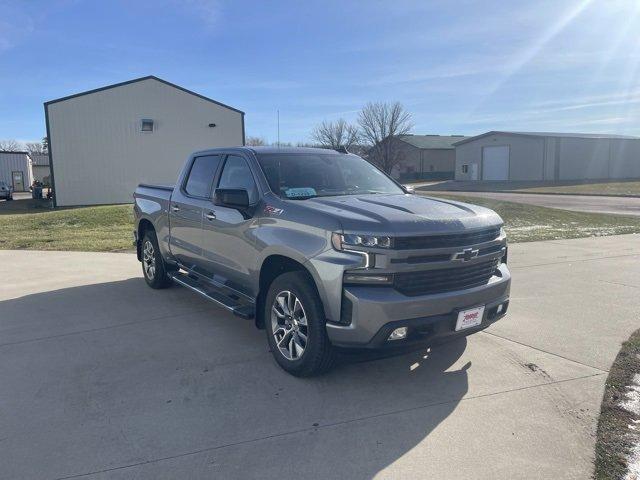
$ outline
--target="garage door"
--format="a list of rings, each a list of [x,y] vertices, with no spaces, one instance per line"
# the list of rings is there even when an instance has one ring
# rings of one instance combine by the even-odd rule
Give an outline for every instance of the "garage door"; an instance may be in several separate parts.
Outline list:
[[[483,148],[483,180],[508,180],[509,176],[509,146],[492,146]]]

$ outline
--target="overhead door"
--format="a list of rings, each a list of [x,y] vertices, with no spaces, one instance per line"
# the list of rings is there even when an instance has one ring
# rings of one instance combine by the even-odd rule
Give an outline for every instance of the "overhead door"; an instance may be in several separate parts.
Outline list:
[[[508,180],[509,176],[509,146],[490,146],[483,148],[483,180]]]

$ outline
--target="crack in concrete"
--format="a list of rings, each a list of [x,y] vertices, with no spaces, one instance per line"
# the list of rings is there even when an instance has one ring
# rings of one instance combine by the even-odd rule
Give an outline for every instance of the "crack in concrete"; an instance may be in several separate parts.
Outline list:
[[[442,405],[495,396],[574,381],[605,375],[605,373],[596,373],[567,379],[552,381],[494,392],[469,396],[458,400],[447,400],[376,414],[309,427],[264,436],[200,449],[169,456],[152,459],[142,462],[133,463],[110,468],[56,478],[56,480],[66,480],[84,477],[121,470],[199,454],[236,446],[240,446],[267,440],[284,437],[301,433],[345,425],[368,420],[401,414],[408,412],[422,410]]]
[[[639,257],[640,253],[632,253],[634,254],[617,255],[611,256],[607,256],[591,258],[586,258],[570,260],[556,261],[545,263],[527,265],[515,266],[510,264],[509,267],[512,270],[519,270],[527,268],[546,266],[562,264],[567,264],[581,262],[588,262],[592,261],[612,259],[630,257]]]
[[[608,371],[598,367],[593,366],[559,354],[535,347],[531,345],[496,334],[485,330],[486,331],[478,332],[480,333],[493,336],[501,339],[507,341],[523,346],[527,347],[540,352],[560,358],[580,365],[586,367],[596,370],[603,373],[609,373]]]
[[[0,344],[0,348],[7,346],[17,345],[60,338],[70,336],[107,330],[134,325],[167,319],[195,313],[199,313],[207,311],[206,309],[201,309],[185,312],[177,313],[129,322],[83,330],[48,336],[35,338]]]

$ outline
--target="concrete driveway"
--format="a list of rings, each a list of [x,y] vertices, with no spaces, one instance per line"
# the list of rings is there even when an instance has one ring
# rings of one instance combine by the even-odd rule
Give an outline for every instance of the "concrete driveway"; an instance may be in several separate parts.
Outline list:
[[[598,196],[576,195],[534,194],[521,193],[489,192],[436,191],[419,191],[423,195],[442,194],[459,195],[467,197],[477,197],[514,202],[567,210],[585,212],[625,215],[640,216],[640,198],[631,197]]]
[[[0,251],[0,266],[12,276],[0,286],[0,479],[88,478],[92,479],[329,478],[436,478],[475,479],[590,478],[596,420],[606,375],[621,342],[638,326],[640,237],[628,236],[511,245],[510,254],[514,283],[510,316],[485,332],[441,347],[386,359],[351,358],[323,378],[297,379],[281,372],[270,356],[263,332],[179,287],[157,292],[146,287],[133,255],[50,252]]]

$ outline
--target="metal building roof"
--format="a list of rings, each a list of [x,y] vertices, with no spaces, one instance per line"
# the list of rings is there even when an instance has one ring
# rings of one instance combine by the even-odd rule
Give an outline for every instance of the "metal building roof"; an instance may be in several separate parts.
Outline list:
[[[41,154],[29,154],[32,160],[32,164],[35,166],[49,166],[49,157],[48,153],[45,153]]]
[[[409,134],[400,136],[399,139],[419,149],[453,149],[455,143],[467,138],[469,138],[462,135],[443,136],[439,135],[418,135]]]
[[[222,103],[200,94],[152,75],[142,77],[123,82],[102,87],[87,91],[82,92],[67,96],[45,102],[45,107],[52,104],[87,95],[139,82],[149,80],[154,80],[182,91],[207,101],[226,108],[235,111],[244,115],[244,112],[228,105]]]
[[[604,139],[621,139],[640,140],[640,137],[630,136],[626,135],[606,134],[576,133],[546,132],[528,132],[506,131],[492,131],[472,137],[466,137],[465,139],[455,142],[455,146],[488,136],[497,134],[506,135],[532,137],[543,137],[566,138]]]

